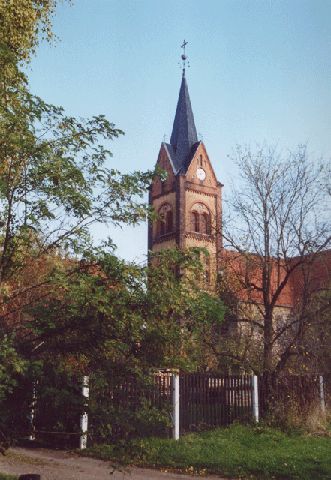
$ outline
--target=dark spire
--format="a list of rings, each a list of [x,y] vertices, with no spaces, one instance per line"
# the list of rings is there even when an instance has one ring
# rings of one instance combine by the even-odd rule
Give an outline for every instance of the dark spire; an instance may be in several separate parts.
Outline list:
[[[184,66],[182,79],[173,127],[172,134],[171,133],[170,143],[174,150],[176,167],[178,171],[182,169],[186,170],[187,162],[189,159],[193,145],[198,142],[197,133],[194,120],[185,74],[185,68]]]

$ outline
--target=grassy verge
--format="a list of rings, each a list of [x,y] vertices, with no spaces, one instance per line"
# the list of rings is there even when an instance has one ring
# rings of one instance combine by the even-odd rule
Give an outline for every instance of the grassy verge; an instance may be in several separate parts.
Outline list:
[[[164,439],[152,438],[136,441],[126,449],[127,460],[136,465],[180,470],[184,472],[188,472],[204,474],[209,473],[238,477],[242,479],[312,480],[326,480],[331,478],[331,437],[318,437],[296,433],[288,434],[274,428],[233,425],[233,426],[202,433],[183,436],[179,441]],[[84,454],[103,459],[114,460],[119,459],[115,449],[109,444],[88,449]]]
[[[0,480],[17,480],[18,477],[16,476],[9,475],[1,473],[0,474]]]

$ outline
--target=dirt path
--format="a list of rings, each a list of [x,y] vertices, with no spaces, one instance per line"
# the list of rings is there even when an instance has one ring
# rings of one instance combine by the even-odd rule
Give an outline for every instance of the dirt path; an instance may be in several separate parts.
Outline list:
[[[9,474],[18,475],[30,473],[41,474],[41,480],[145,480],[197,480],[197,476],[161,472],[153,470],[137,468],[129,468],[123,472],[115,471],[112,475],[113,469],[109,462],[83,457],[71,452],[43,449],[36,449],[14,448],[9,450],[5,456],[0,456],[0,472]],[[221,477],[215,476],[202,477],[208,479],[216,479],[220,480]]]

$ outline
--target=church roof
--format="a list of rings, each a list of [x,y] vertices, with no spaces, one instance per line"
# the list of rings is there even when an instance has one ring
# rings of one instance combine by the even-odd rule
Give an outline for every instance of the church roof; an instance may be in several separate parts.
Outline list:
[[[186,173],[187,170],[196,151],[198,147],[201,143],[201,141],[197,141],[199,142],[194,143],[187,154],[186,159],[182,162],[180,157],[178,158],[172,145],[168,143],[162,142],[162,144],[165,148],[172,167],[175,174],[176,175],[180,173]]]
[[[190,100],[187,83],[184,69],[179,95],[173,127],[173,128],[170,140],[170,144],[166,144],[167,150],[174,167],[175,173],[186,172],[188,166],[196,149],[199,144],[194,119],[193,113]]]

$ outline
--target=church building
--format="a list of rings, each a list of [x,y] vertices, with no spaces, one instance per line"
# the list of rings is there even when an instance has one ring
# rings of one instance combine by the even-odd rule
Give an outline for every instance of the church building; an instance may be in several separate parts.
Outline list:
[[[203,268],[202,289],[225,297],[228,301],[228,325],[237,326],[227,330],[229,337],[233,336],[238,352],[244,352],[250,362],[255,361],[254,352],[260,352],[262,345],[267,345],[264,368],[270,369],[272,364],[287,356],[288,351],[292,356],[292,343],[303,331],[304,324],[307,337],[317,333],[308,321],[310,313],[308,305],[315,307],[316,299],[321,299],[329,289],[331,266],[331,251],[323,249],[313,254],[306,252],[294,257],[266,257],[232,248],[222,248],[222,185],[217,179],[205,145],[198,138],[185,73],[186,59],[184,43],[182,80],[169,144],[162,141],[156,165],[167,175],[155,177],[149,191],[149,202],[157,215],[155,220],[149,222],[148,239],[148,250],[154,252],[176,247],[180,249],[199,247],[207,251],[208,255],[201,254],[200,258]],[[270,363],[270,355],[274,355]],[[250,350],[253,356],[250,360]]]

